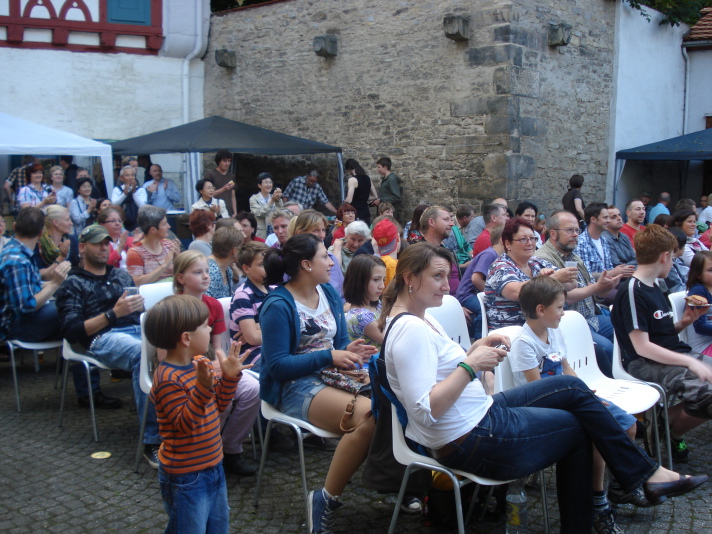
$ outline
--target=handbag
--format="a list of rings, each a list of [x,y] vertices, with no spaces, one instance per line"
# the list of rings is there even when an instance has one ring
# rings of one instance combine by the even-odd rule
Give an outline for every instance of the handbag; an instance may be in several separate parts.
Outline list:
[[[340,430],[345,433],[351,433],[372,416],[372,410],[368,411],[360,422],[352,427],[348,427],[347,424],[354,413],[357,399],[359,395],[369,396],[371,386],[370,383],[370,378],[366,370],[360,370],[356,371],[340,369],[334,366],[330,366],[321,370],[320,375],[322,382],[328,386],[353,394],[353,398],[348,402],[341,419],[340,424]]]

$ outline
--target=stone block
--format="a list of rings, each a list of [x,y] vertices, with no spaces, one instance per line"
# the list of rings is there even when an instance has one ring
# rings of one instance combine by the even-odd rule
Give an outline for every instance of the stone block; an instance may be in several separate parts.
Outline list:
[[[509,98],[505,96],[499,96],[495,97],[486,97],[470,98],[451,102],[450,107],[450,114],[454,117],[470,117],[488,114],[504,115],[510,113],[512,106]]]
[[[445,148],[445,153],[449,155],[458,154],[487,154],[491,152],[499,152],[506,149],[507,142],[505,136],[475,135],[469,136],[453,136],[448,138]]]
[[[513,134],[518,128],[518,118],[513,116],[489,115],[485,121],[485,132],[488,134]]]
[[[544,119],[529,117],[522,117],[519,124],[520,128],[520,135],[525,136],[545,136],[547,131],[546,122]]]
[[[469,17],[458,15],[453,15],[452,14],[444,16],[443,23],[445,36],[450,39],[456,41],[465,41],[469,40],[469,24],[470,20]]]
[[[509,179],[531,178],[535,174],[536,170],[535,161],[533,157],[521,155],[516,155],[507,155],[507,174]]]
[[[508,174],[507,157],[504,153],[491,153],[484,157],[484,171],[485,175],[491,178],[506,179]]]
[[[507,24],[493,28],[493,41],[498,42],[511,43],[538,50],[543,49],[543,44],[546,37],[542,34],[527,30],[521,27],[510,24]]]
[[[523,50],[521,46],[510,44],[504,44],[500,45],[494,45],[471,48],[467,50],[467,60],[470,66],[492,66],[504,64],[512,64],[520,66],[522,63]]]
[[[496,94],[509,94],[534,98],[538,98],[540,94],[539,72],[535,70],[516,66],[509,67],[501,67],[495,70],[493,78],[494,89]]]
[[[550,46],[563,46],[568,45],[571,38],[572,28],[571,24],[564,23],[550,22],[548,27],[547,44]]]
[[[220,49],[215,51],[215,61],[218,66],[225,68],[236,68],[237,65],[236,52],[231,50],[224,49]]]
[[[313,49],[316,54],[322,57],[335,57],[338,53],[338,37],[333,35],[314,36],[313,43]]]

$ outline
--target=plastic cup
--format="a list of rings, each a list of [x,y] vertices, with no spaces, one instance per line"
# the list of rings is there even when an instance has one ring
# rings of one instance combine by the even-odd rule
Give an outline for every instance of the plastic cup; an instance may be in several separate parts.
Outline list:
[[[133,287],[124,287],[124,291],[126,292],[128,297],[132,296],[140,294],[139,293],[139,287],[135,287],[131,286]]]

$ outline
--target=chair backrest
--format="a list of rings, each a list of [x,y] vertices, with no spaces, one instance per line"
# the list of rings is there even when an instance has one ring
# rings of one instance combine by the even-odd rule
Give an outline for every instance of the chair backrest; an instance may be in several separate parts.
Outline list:
[[[614,342],[612,360],[612,373],[614,378],[624,380],[638,380],[631,375],[624,369],[622,361],[622,352],[619,344],[616,337],[614,333]]]
[[[391,420],[393,440],[393,454],[395,459],[401,464],[406,466],[415,461],[433,464],[434,462],[429,458],[420,455],[410,449],[405,439],[403,428],[399,420],[396,407],[391,404]]]
[[[673,314],[673,321],[678,322],[683,315],[686,303],[685,298],[687,295],[686,290],[669,294],[669,301],[670,301]],[[688,333],[689,328],[690,329],[694,327],[691,325],[679,333],[680,340],[687,343],[689,338]]]
[[[564,337],[567,349],[567,360],[572,369],[576,372],[577,376],[589,385],[598,380],[605,377],[598,367],[595,352],[593,340],[590,329],[586,320],[581,314],[573,310],[568,310],[564,314],[559,327]]]
[[[508,357],[505,357],[494,370],[495,381],[494,384],[494,390],[495,394],[515,387],[514,379],[510,361]],[[500,334],[509,337],[510,341],[515,339],[520,333],[522,329],[522,326],[509,326],[495,330],[489,334]]]
[[[488,326],[486,310],[485,301],[485,296],[484,292],[480,292],[476,294],[480,304],[480,308],[482,321],[482,332],[481,336],[485,338],[488,334],[488,330],[489,330]]]
[[[441,325],[448,336],[467,351],[471,346],[466,319],[460,303],[454,296],[448,295],[444,295],[442,305],[438,307],[426,309]]]
[[[153,358],[156,353],[156,348],[148,341],[144,331],[144,326],[146,315],[146,311],[140,315],[141,339],[141,349],[140,372],[139,381],[141,389],[144,393],[149,394],[152,386],[152,381],[153,373],[152,364]]]
[[[159,283],[146,284],[139,286],[139,294],[145,298],[144,309],[147,311],[158,302],[164,298],[173,294],[173,287],[172,282],[157,282]]]
[[[228,353],[231,342],[230,332],[229,328],[230,320],[230,313],[231,297],[223,297],[218,300],[222,307],[226,330],[220,337],[220,346],[227,355]]]

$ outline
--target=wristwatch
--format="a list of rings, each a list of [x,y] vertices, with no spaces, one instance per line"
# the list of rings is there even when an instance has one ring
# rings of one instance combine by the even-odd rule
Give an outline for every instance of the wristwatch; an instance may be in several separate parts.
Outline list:
[[[110,323],[116,322],[117,318],[117,317],[113,309],[110,309],[104,313],[104,315]]]

